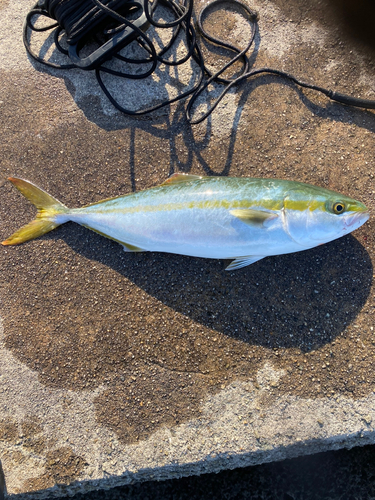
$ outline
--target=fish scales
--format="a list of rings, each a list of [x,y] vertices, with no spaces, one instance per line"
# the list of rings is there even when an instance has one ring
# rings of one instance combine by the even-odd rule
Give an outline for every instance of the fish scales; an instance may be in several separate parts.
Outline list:
[[[147,250],[176,253],[199,257],[228,258],[248,253],[250,233],[253,233],[252,251],[268,241],[271,246],[273,241],[278,244],[270,231],[266,232],[259,228],[251,228],[230,214],[231,209],[258,207],[281,210],[283,201],[275,201],[276,190],[281,192],[281,188],[273,182],[264,180],[251,182],[252,186],[240,179],[211,178],[187,183],[162,186],[73,211],[70,219],[107,235],[119,241],[129,243]],[[276,221],[274,230],[281,229],[279,238],[286,235],[282,230],[280,221]]]
[[[326,189],[298,182],[269,179],[210,177],[175,174],[161,185],[147,190],[101,201],[81,208],[69,209],[46,193],[27,181],[14,178],[10,179],[20,191],[36,205],[39,211],[35,220],[11,236],[3,244],[16,244],[38,236],[67,221],[74,221],[122,244],[127,251],[153,251],[174,253],[198,257],[235,259],[228,269],[243,267],[266,256],[288,253],[308,249],[344,235],[362,225],[369,218],[367,208],[361,203],[348,197]]]

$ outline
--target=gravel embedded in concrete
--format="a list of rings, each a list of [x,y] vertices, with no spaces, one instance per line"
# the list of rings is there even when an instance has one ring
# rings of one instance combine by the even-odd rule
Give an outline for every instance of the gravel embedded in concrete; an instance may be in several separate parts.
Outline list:
[[[70,222],[39,239],[18,247],[0,248],[1,270],[0,452],[8,494],[39,498],[159,478],[177,477],[276,460],[314,452],[374,442],[374,310],[373,269],[374,227],[372,219],[354,234],[308,252],[269,258],[237,272],[224,272],[227,262],[158,254],[125,254],[119,245]],[[213,175],[277,177],[307,182],[340,191],[364,202],[372,212],[374,207],[375,112],[337,105],[312,92],[303,92],[273,77],[259,77],[228,96],[207,122],[191,127],[186,122],[181,104],[147,118],[132,120],[117,113],[99,91],[91,73],[48,71],[28,60],[21,41],[21,26],[31,4],[1,2],[4,42],[0,45],[2,132],[0,231],[2,240],[33,217],[34,210],[5,179],[11,175],[27,178],[72,207],[156,185],[176,171]],[[260,13],[260,41],[256,65],[282,68],[302,78],[352,95],[374,98],[374,49],[346,34],[341,19],[333,17],[329,1],[302,10],[297,0],[253,3]],[[239,42],[246,28],[231,12],[206,21],[213,32],[230,34]],[[156,97],[169,92],[170,75],[167,71],[152,83]],[[178,69],[182,81],[190,79],[194,67]],[[113,84],[121,96],[123,87]]]

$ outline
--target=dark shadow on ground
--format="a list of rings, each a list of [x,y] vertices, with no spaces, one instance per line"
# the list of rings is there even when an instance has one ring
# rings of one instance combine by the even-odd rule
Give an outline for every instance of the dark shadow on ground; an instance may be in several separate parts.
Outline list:
[[[360,397],[372,391],[375,382],[368,372],[372,332],[367,324],[363,330],[363,342],[368,342],[367,357],[349,342],[333,346],[337,338],[346,341],[347,329],[363,309],[369,296],[373,273],[370,257],[364,247],[351,235],[312,250],[289,255],[270,257],[241,270],[230,272],[224,270],[228,262],[156,253],[126,254],[120,245],[80,226],[68,223],[46,236],[17,248],[5,249],[3,256],[4,286],[4,304],[12,304],[2,309],[5,346],[22,362],[38,373],[40,382],[48,386],[78,390],[89,390],[104,384],[106,388],[95,400],[96,417],[99,423],[113,430],[123,442],[130,443],[145,439],[163,425],[172,426],[200,416],[202,402],[209,393],[216,393],[235,380],[256,380],[258,371],[267,363],[285,370],[282,387],[275,390],[308,398],[349,391],[351,397]],[[342,368],[359,356],[354,373],[367,383],[355,383],[351,371],[342,374]],[[322,364],[327,355],[331,368],[329,373]],[[292,368],[305,365],[308,370]]]
[[[320,6],[317,9],[317,4],[312,2],[300,2],[297,4],[288,0],[273,0],[274,3],[290,18],[297,22],[304,18],[310,17],[322,24],[339,29],[343,40],[351,41],[356,44],[359,42],[364,43],[371,49],[375,50],[375,33],[374,29],[375,7],[373,0],[329,0],[324,3],[320,2]]]
[[[96,260],[112,269],[172,309],[209,328],[249,343],[270,347],[293,347],[308,351],[330,342],[354,320],[366,301],[372,284],[373,267],[368,254],[361,244],[351,235],[318,248],[303,252],[281,256],[270,257],[243,269],[231,272],[224,270],[229,261],[201,259],[175,255],[150,253],[136,254],[125,253],[115,244],[95,235],[82,235],[84,229],[65,226],[59,234],[55,233],[51,238],[62,238],[76,252],[91,260]]]
[[[153,481],[120,487],[109,490],[102,490],[74,496],[71,500],[114,500],[126,498],[128,500],[251,500],[259,499],[266,500],[321,500],[366,499],[375,497],[375,447],[369,445],[348,450],[332,451],[276,462],[224,471],[219,474],[211,474],[154,482]]]

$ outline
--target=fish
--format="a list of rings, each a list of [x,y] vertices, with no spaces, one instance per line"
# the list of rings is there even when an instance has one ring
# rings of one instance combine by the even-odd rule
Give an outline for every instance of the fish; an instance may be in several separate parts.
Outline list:
[[[66,222],[73,221],[121,244],[126,252],[164,252],[195,257],[233,260],[225,269],[230,271],[250,265],[268,256],[286,254],[310,249],[348,234],[363,225],[369,219],[369,212],[364,204],[349,197],[327,189],[300,182],[279,179],[206,176],[176,173],[156,187],[104,200],[78,208],[71,209],[29,181],[14,177],[8,178],[14,185],[37,209],[36,218],[4,241],[1,245],[17,245],[45,234]]]

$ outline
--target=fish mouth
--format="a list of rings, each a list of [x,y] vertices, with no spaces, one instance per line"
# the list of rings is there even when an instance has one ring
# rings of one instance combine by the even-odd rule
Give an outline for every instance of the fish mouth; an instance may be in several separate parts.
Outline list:
[[[361,212],[356,212],[352,214],[346,219],[345,223],[345,227],[349,229],[349,227],[351,231],[359,227],[365,223],[369,218],[370,215],[368,211],[365,211]]]

